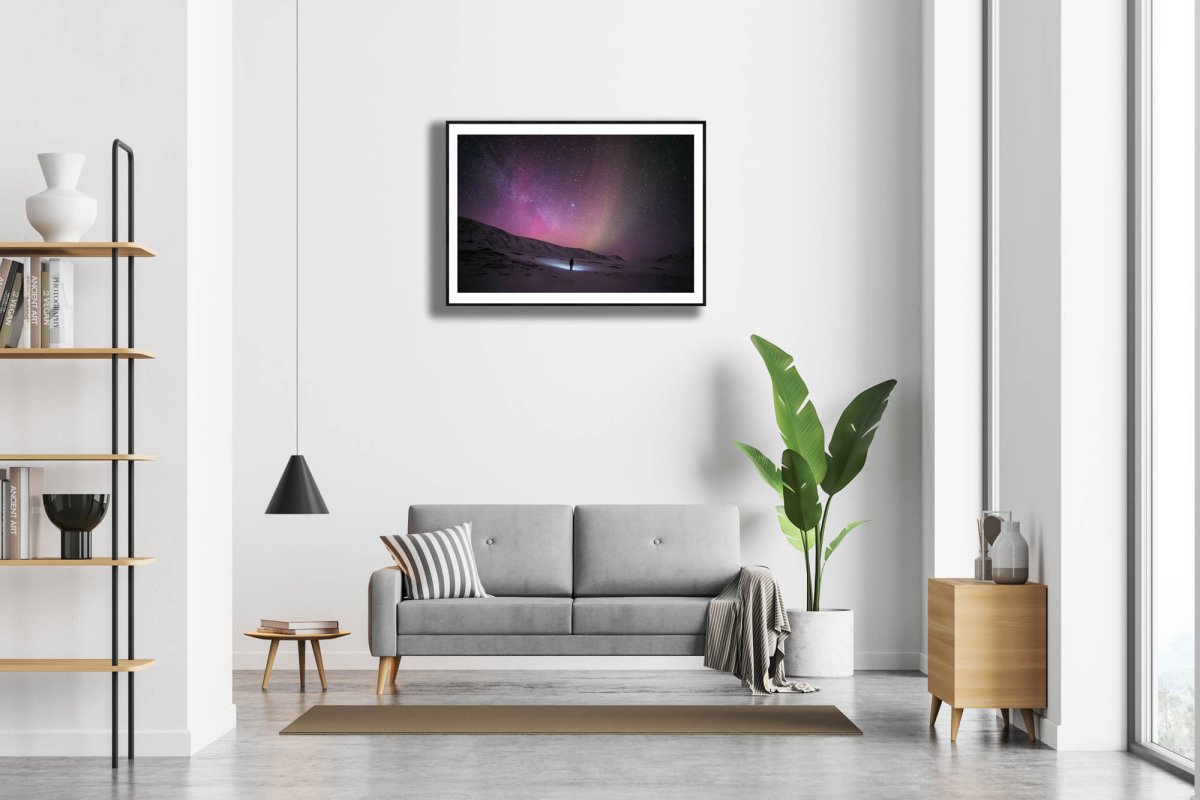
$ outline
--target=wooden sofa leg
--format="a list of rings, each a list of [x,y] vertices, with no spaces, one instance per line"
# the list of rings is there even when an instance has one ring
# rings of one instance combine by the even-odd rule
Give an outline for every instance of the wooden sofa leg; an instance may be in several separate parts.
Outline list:
[[[383,694],[388,685],[390,675],[394,674],[395,665],[397,660],[396,657],[387,656],[379,658],[376,692],[378,696]]]
[[[401,656],[397,655],[392,661],[390,671],[389,686],[395,687],[397,674],[401,659]]]

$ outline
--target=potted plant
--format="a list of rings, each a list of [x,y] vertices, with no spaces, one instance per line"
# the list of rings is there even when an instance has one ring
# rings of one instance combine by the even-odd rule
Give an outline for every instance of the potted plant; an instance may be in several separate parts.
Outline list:
[[[734,443],[748,457],[768,485],[782,498],[782,505],[775,507],[781,530],[791,545],[803,554],[806,579],[806,610],[788,610],[791,633],[786,647],[785,670],[788,675],[828,677],[853,675],[853,611],[822,608],[821,599],[827,562],[851,531],[868,520],[849,523],[832,539],[827,538],[831,500],[862,471],[869,447],[897,382],[891,379],[870,387],[853,399],[843,412],[826,445],[824,430],[804,379],[798,373],[792,356],[756,334],[751,339],[767,367],[772,383],[776,419],[784,446],[780,465],[749,444]]]

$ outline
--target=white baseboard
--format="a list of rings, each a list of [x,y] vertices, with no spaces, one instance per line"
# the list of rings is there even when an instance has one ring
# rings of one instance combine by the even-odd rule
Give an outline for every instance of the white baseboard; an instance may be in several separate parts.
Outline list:
[[[235,729],[237,724],[236,705],[230,703],[220,711],[198,725],[192,726],[189,745],[190,749],[189,755],[193,755],[227,733]],[[139,730],[138,735],[142,735]]]
[[[95,730],[42,730],[0,731],[0,757],[108,757],[111,753],[110,729]],[[189,757],[236,726],[236,706],[231,705],[193,729],[171,729],[159,730],[137,727],[135,745],[137,757]],[[125,727],[121,727],[118,738],[118,753],[123,758],[127,755]]]
[[[919,663],[917,669],[923,674],[928,675],[928,657],[926,653],[919,653]]]
[[[921,654],[910,652],[860,652],[855,653],[855,669],[864,671],[885,670],[891,671],[896,670],[910,671],[919,669],[921,665]]]
[[[1047,718],[1035,710],[1034,715],[1039,741],[1053,749],[1059,750],[1060,734],[1060,726],[1055,722]],[[1015,709],[1010,711],[1011,725],[1027,734],[1022,713]],[[999,716],[999,710],[996,715]]]
[[[703,669],[702,658],[697,656],[407,656],[402,659],[400,669],[409,670],[679,670]],[[856,670],[916,670],[921,664],[921,654],[898,652],[858,652],[855,657]],[[377,670],[378,660],[367,651],[339,651],[323,650],[323,660],[327,670]],[[266,658],[266,650],[233,652],[233,667],[237,670],[263,671]],[[297,669],[296,655],[283,650],[277,656],[272,672],[282,675]],[[306,662],[308,671],[316,671],[310,657]]]
[[[1059,724],[1045,717],[1041,714],[1035,711],[1034,714],[1038,735],[1038,739],[1049,747],[1056,750],[1060,750],[1060,728]],[[1018,719],[1018,727],[1022,730],[1024,730],[1023,720]]]
[[[40,730],[0,731],[0,756],[40,757],[53,756],[87,757],[91,756],[108,757],[111,752],[110,732],[107,728],[100,730]],[[138,727],[136,734],[136,749],[138,757],[191,756],[189,731],[181,729],[157,730],[148,730]],[[126,754],[126,739],[123,727],[118,738],[118,752],[123,759]]]

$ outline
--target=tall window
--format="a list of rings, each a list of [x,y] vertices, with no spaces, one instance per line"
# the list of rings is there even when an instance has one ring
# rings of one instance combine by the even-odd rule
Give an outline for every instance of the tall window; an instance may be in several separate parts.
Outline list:
[[[1195,0],[1136,0],[1134,7],[1133,155],[1134,161],[1135,409],[1135,542],[1133,563],[1135,595],[1133,730],[1136,750],[1192,772],[1196,753],[1194,730],[1195,673],[1194,664],[1196,399],[1195,296]]]

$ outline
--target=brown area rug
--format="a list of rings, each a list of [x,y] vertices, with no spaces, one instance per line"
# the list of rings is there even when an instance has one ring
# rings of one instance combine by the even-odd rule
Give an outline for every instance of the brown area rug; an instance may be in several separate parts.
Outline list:
[[[286,735],[325,734],[364,735],[409,734],[550,734],[573,735],[604,734],[661,735],[862,735],[862,731],[833,705],[363,705],[318,705],[308,710],[279,733]]]

